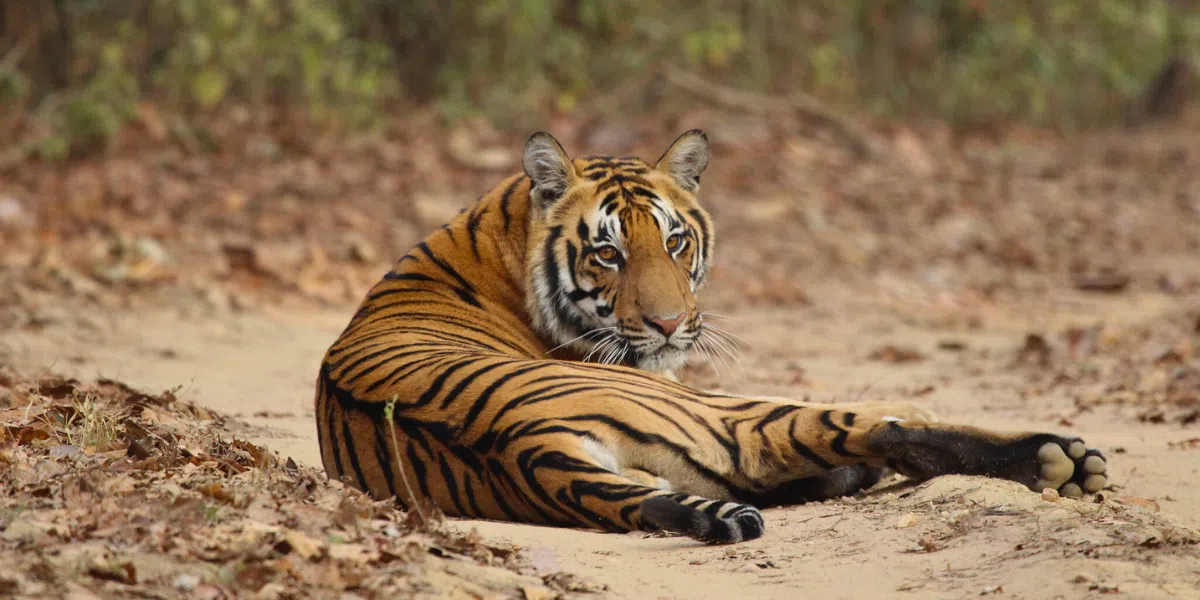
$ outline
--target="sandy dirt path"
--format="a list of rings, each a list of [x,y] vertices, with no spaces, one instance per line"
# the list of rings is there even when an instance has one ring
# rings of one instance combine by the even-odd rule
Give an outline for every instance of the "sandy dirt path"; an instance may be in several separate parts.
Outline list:
[[[1195,427],[1142,423],[1107,409],[1070,416],[1071,428],[1060,425],[1073,404],[1066,393],[1019,394],[1024,378],[1009,365],[1025,333],[1101,321],[1112,327],[1133,324],[1177,308],[1176,301],[1157,295],[1039,297],[1035,303],[973,309],[969,320],[960,309],[891,302],[831,285],[810,306],[793,310],[748,308],[730,311],[730,328],[747,341],[747,354],[728,389],[750,393],[809,395],[813,400],[902,399],[933,407],[943,419],[996,427],[1077,432],[1110,455],[1113,488],[1102,502],[1048,501],[1014,484],[972,478],[946,477],[918,486],[894,485],[861,498],[767,511],[767,534],[757,541],[726,547],[704,547],[686,539],[606,534],[499,523],[459,521],[452,526],[477,529],[486,537],[523,547],[535,568],[564,570],[608,586],[610,596],[626,598],[793,598],[801,595],[828,598],[961,598],[992,594],[1005,598],[1075,598],[1114,593],[1131,598],[1200,598],[1200,548],[1194,544],[1200,519],[1200,449],[1173,450],[1171,444],[1197,437]],[[0,355],[28,369],[48,368],[82,377],[112,377],[149,390],[181,386],[180,395],[245,422],[247,436],[305,464],[319,464],[312,410],[312,382],[320,356],[345,323],[345,311],[248,313],[163,309],[136,314],[76,315],[67,307],[38,331],[15,331],[0,340]],[[906,364],[869,359],[871,351],[888,344],[918,350],[926,359]]]

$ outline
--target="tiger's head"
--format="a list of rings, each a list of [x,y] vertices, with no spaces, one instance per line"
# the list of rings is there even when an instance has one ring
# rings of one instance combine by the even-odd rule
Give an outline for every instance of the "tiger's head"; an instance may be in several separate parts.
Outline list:
[[[630,366],[670,376],[684,365],[703,328],[694,294],[704,285],[713,257],[712,219],[696,200],[700,177],[709,160],[709,143],[704,133],[695,129],[680,136],[652,166],[635,157],[587,157],[571,160],[554,137],[541,131],[528,138],[523,155],[524,170],[531,180],[530,200],[532,205],[528,263],[527,302],[535,327],[563,347],[571,346],[589,360]]]

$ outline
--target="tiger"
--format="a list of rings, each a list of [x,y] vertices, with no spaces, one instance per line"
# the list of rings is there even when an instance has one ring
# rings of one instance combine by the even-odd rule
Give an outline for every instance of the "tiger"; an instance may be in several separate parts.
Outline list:
[[[896,473],[918,481],[950,473],[1018,481],[1038,493],[1050,489],[1070,498],[1097,492],[1107,485],[1107,458],[1079,438],[1034,432],[1012,433],[942,422],[930,411],[911,404],[887,402],[817,403],[785,398],[744,396],[689,388],[677,376],[709,325],[695,300],[709,275],[714,257],[714,223],[696,197],[711,154],[707,134],[695,129],[680,135],[652,165],[634,156],[593,155],[572,159],[549,132],[529,136],[522,152],[523,168],[415,245],[370,290],[322,360],[316,384],[315,413],[323,468],[329,477],[403,509],[435,506],[448,516],[617,532],[663,532],[717,545],[752,540],[765,533],[762,509],[846,497],[875,486],[884,475]]]

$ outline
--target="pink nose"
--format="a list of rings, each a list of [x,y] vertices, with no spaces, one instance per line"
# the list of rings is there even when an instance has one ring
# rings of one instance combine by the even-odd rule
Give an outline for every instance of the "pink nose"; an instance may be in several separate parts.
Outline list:
[[[646,320],[651,326],[661,331],[666,336],[670,336],[679,326],[683,322],[686,313],[680,313],[674,317],[668,318],[651,317]]]

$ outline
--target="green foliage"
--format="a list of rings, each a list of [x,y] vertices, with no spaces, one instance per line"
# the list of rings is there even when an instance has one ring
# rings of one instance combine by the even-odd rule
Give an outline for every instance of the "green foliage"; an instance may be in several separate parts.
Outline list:
[[[958,122],[982,122],[1014,118],[1063,127],[1109,122],[1120,115],[1119,108],[1140,94],[1167,60],[1176,51],[1193,60],[1200,37],[1200,14],[1161,0],[1082,0],[982,2],[976,1],[907,3],[859,1],[861,11],[885,11],[910,25],[892,28],[898,35],[859,56],[889,54],[894,77],[864,77],[859,91],[881,99],[886,112],[917,114],[942,117]],[[900,5],[915,5],[937,10],[899,9]]]
[[[29,93],[29,82],[23,73],[11,68],[0,67],[0,106],[17,104],[25,99]]]
[[[382,43],[351,37],[336,4],[317,0],[153,0],[155,20],[164,30],[180,32],[175,43],[164,49],[160,66],[152,72],[153,88],[167,96],[175,105],[199,111],[210,111],[234,99],[259,107],[282,102],[304,108],[313,119],[355,127],[369,123],[378,113],[379,106],[394,95],[398,83],[387,74],[393,57]]]
[[[62,159],[72,155],[104,147],[114,139],[124,124],[134,116],[139,89],[136,79],[124,66],[124,46],[117,41],[109,41],[100,47],[98,66],[88,79],[78,88],[66,91],[64,96],[51,97],[47,101],[51,107],[46,111],[50,134],[42,138],[36,149],[40,156],[47,159]]]
[[[631,0],[480,0],[456,4],[452,10],[433,11],[419,2],[402,9],[407,22],[441,21],[433,36],[393,39],[400,48],[417,42],[437,49],[438,99],[449,117],[481,112],[503,123],[541,118],[548,109],[568,110],[578,104],[627,112],[645,110],[654,99],[641,92],[654,83],[655,67],[664,64],[684,65],[722,83],[781,95],[801,89],[833,102],[889,115],[945,118],[962,123],[1014,118],[1063,127],[1112,122],[1122,106],[1142,91],[1173,52],[1194,53],[1200,38],[1200,13],[1181,3],[1173,7],[1165,0],[815,0],[780,3],[774,0],[707,0],[700,2],[639,2]]]
[[[449,119],[486,115],[502,126],[531,126],[553,111],[585,110],[606,114],[651,111],[674,99],[656,75],[663,65],[684,66],[720,83],[778,95],[803,90],[831,103],[888,116],[945,118],[962,124],[1012,118],[1064,128],[1112,123],[1130,100],[1140,95],[1169,57],[1199,59],[1200,9],[1192,0],[936,0],[718,0],[645,2],[638,0],[464,0],[459,2],[366,0],[63,0],[73,33],[73,82],[66,94],[29,89],[46,80],[0,64],[0,103],[27,103],[30,97],[57,102],[48,113],[54,133],[41,150],[46,156],[63,156],[110,140],[133,113],[135,102],[148,97],[185,117],[244,107],[259,115],[281,110],[342,129],[373,124],[397,98],[435,105]]]

